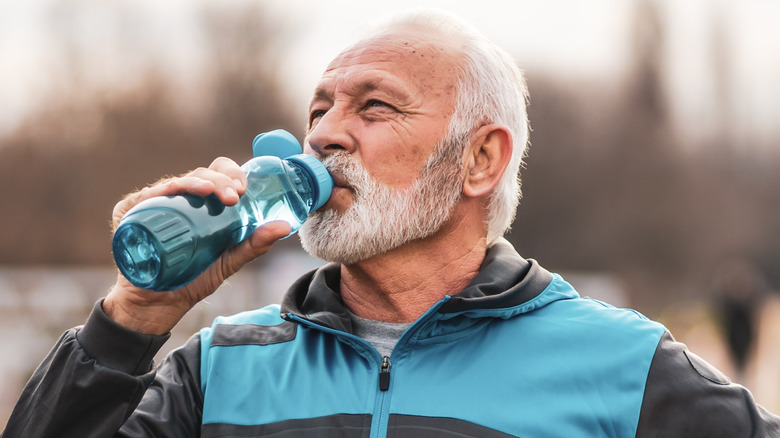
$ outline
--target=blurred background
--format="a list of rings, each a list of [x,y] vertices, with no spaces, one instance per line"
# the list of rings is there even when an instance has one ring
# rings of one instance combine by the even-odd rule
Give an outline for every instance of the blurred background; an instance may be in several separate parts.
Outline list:
[[[0,2],[0,302],[0,429],[29,375],[64,330],[81,322],[114,281],[109,222],[112,207],[123,195],[167,175],[179,174],[225,155],[241,163],[251,157],[251,141],[257,133],[283,127],[303,139],[309,93],[328,62],[370,21],[409,7],[441,7],[466,18],[515,57],[526,72],[531,95],[532,145],[523,178],[524,197],[509,238],[522,254],[565,276],[581,293],[638,310],[669,325],[676,337],[737,381],[749,385],[760,403],[780,413],[780,242],[780,2],[768,0],[642,0],[454,1],[396,0],[386,7],[375,2],[282,0],[251,1],[27,0]],[[321,264],[301,251],[295,236],[243,271],[183,320],[165,350],[175,347],[214,317],[277,301],[294,277]]]

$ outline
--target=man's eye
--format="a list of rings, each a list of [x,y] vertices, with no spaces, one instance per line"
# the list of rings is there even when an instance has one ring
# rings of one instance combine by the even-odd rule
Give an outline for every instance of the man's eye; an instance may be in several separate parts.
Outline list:
[[[325,115],[327,111],[325,110],[314,110],[310,112],[309,127],[311,128],[319,118],[321,118]]]
[[[368,101],[367,101],[365,105],[366,110],[367,109],[376,108],[384,108],[392,110],[395,110],[392,106],[385,102],[378,100],[372,99]]]

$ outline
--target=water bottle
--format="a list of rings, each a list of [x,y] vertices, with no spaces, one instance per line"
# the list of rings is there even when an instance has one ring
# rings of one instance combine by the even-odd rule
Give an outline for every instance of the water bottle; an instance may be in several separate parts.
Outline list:
[[[224,206],[215,195],[200,197],[191,195],[163,196],[145,200],[127,212],[116,229],[112,243],[114,259],[121,273],[134,285],[141,288],[162,291],[177,289],[187,284],[209,267],[226,249],[242,241],[263,224],[282,219],[290,224],[293,233],[299,229],[309,214],[326,203],[330,196],[333,185],[332,178],[320,161],[310,155],[301,154],[301,146],[291,134],[281,129],[256,136],[253,145],[254,158],[241,166],[247,177],[247,189],[235,206]]]

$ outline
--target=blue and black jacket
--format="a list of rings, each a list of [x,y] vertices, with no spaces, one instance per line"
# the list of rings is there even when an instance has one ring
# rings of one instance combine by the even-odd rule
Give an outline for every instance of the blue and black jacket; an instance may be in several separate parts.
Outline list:
[[[733,383],[677,342],[663,326],[636,313],[582,297],[558,275],[547,271],[534,261],[521,258],[505,240],[488,250],[480,272],[465,289],[448,294],[407,329],[389,357],[382,357],[370,344],[352,334],[351,319],[339,296],[339,266],[329,265],[309,273],[294,284],[281,304],[216,320],[152,371],[151,359],[165,338],[132,333],[115,324],[97,307],[84,327],[67,331],[29,382],[3,436],[229,437],[481,437],[780,437],[780,420],[756,404],[747,389]]]

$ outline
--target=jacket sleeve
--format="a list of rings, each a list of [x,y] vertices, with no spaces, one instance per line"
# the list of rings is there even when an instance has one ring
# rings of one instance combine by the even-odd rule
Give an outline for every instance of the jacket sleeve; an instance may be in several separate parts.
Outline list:
[[[156,434],[154,423],[167,423],[172,420],[168,416],[173,408],[163,409],[163,388],[180,383],[180,377],[173,377],[179,367],[187,372],[197,357],[184,359],[186,352],[198,347],[189,346],[172,353],[157,372],[154,368],[153,358],[169,336],[144,335],[127,329],[113,322],[102,310],[102,301],[97,303],[85,325],[65,332],[32,376],[22,392],[2,434],[3,438],[30,437],[91,437],[192,436]],[[199,379],[197,373],[183,377],[196,380],[187,385],[187,391],[173,389],[166,397],[180,397],[194,386],[199,393]],[[195,416],[189,423],[199,423],[199,415]],[[170,427],[168,433],[176,433],[176,427]],[[183,403],[181,409],[187,409],[187,403]],[[189,403],[198,403],[197,398]]]
[[[771,414],[755,402],[751,393],[745,388],[732,382],[718,370],[688,350],[684,344],[675,341],[668,331],[658,344],[649,372],[636,435],[639,438],[664,437],[751,438],[780,437],[780,417]]]

